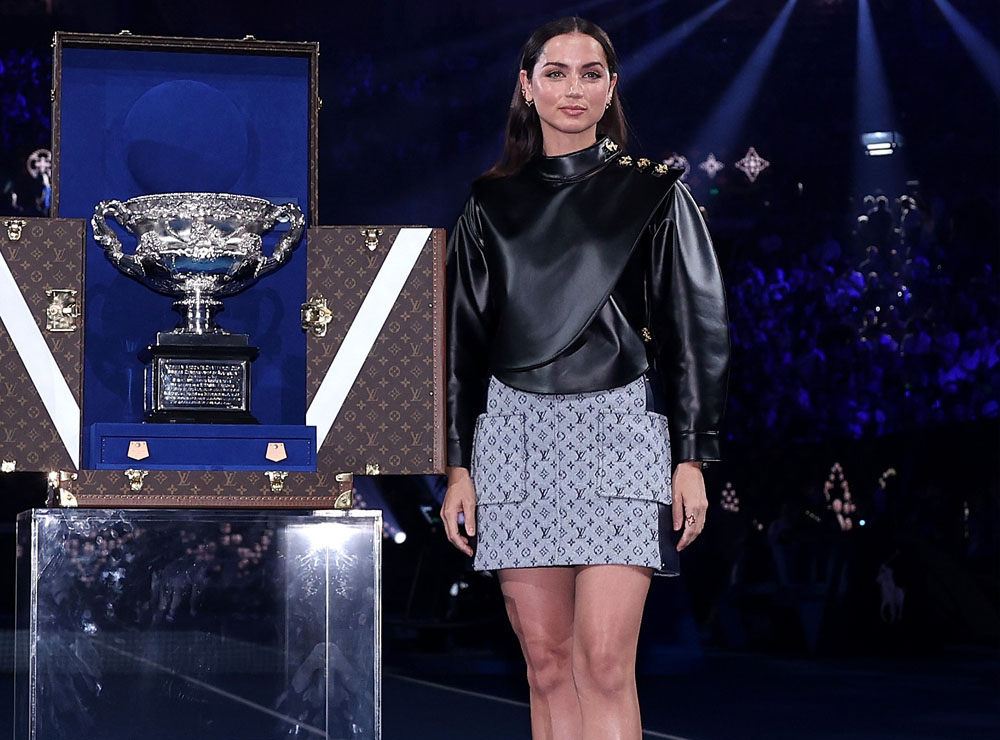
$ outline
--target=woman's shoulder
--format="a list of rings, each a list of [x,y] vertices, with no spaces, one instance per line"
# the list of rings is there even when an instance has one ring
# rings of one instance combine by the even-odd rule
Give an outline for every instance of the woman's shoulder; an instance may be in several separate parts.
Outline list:
[[[623,150],[618,155],[611,158],[599,169],[584,177],[555,181],[533,175],[530,163],[517,173],[501,176],[481,177],[473,182],[470,197],[478,205],[489,209],[495,205],[506,207],[520,199],[543,200],[564,188],[569,188],[578,192],[580,197],[601,199],[613,195],[617,198],[658,194],[662,197],[668,195],[685,172],[645,157],[633,156]]]
[[[605,168],[611,172],[616,172],[630,186],[637,189],[654,190],[665,193],[673,189],[677,185],[684,174],[684,170],[672,168],[664,162],[659,162],[646,157],[634,155],[624,151]]]

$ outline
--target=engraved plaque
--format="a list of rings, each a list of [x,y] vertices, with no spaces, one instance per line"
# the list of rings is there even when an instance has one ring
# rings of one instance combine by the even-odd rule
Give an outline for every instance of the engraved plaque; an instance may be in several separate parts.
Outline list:
[[[158,362],[160,405],[161,409],[186,409],[193,408],[239,410],[246,410],[246,396],[248,365],[242,361],[159,358]]]
[[[156,343],[146,349],[146,420],[153,422],[220,423],[258,423],[250,413],[251,363],[259,349],[249,346],[247,335],[226,334],[186,335],[167,332],[158,334]]]

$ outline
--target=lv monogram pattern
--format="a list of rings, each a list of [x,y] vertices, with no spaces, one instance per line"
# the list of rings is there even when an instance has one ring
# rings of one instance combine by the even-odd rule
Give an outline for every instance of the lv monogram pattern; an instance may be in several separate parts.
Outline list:
[[[80,398],[81,332],[53,333],[46,331],[47,289],[72,289],[77,291],[78,306],[83,310],[82,277],[84,220],[28,218],[19,240],[11,241],[0,218],[0,249],[55,360],[78,403]],[[18,470],[73,470],[73,464],[4,325],[0,320],[0,458],[16,461]],[[0,295],[0,301],[14,299]]]
[[[343,405],[324,446],[318,451],[319,470],[365,474],[368,464],[379,464],[380,474],[427,474],[444,472],[444,334],[443,327],[444,231],[434,229]],[[324,338],[307,336],[307,403],[312,400],[385,259],[400,227],[385,226],[377,248],[369,251],[358,226],[318,227],[308,231],[308,297],[318,293],[327,298],[335,315]]]
[[[262,471],[237,471],[151,470],[145,478],[141,492],[132,491],[127,476],[121,470],[80,470],[78,479],[63,486],[75,495],[79,506],[103,507],[230,508],[267,508],[304,509],[333,508],[339,494],[351,488],[351,480],[338,481],[333,473],[290,472],[280,493],[271,490],[269,481]],[[358,501],[357,505],[364,509],[363,502]]]
[[[630,564],[661,568],[659,516],[661,505],[671,504],[669,434],[666,417],[646,410],[646,380],[641,377],[627,385],[605,391],[559,395],[534,394],[512,388],[491,377],[486,412],[477,419],[472,472],[477,495],[477,543],[474,567],[478,570],[542,566],[598,564]]]

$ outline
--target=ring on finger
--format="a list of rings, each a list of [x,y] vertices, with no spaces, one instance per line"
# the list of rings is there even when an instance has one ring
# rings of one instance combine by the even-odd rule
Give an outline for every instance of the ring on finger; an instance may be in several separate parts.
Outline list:
[[[693,514],[688,514],[686,517],[686,522],[688,526],[694,526],[696,519],[695,515],[692,513]]]

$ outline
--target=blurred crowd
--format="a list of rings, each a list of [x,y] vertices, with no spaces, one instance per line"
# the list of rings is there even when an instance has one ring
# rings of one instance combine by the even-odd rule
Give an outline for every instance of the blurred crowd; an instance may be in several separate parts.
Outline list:
[[[728,281],[734,373],[726,424],[733,439],[766,438],[805,441],[888,433],[930,425],[997,416],[1000,393],[1000,300],[996,270],[997,244],[990,244],[989,229],[967,228],[962,210],[938,198],[928,202],[919,195],[905,194],[891,201],[887,196],[866,196],[845,244],[828,232],[805,250],[785,249],[786,234],[765,236],[757,254],[729,265]]]
[[[48,149],[51,123],[51,102],[49,92],[51,85],[50,60],[35,50],[9,49],[0,51],[0,216],[16,215],[32,217],[48,215],[50,200],[50,185],[51,155]]]

